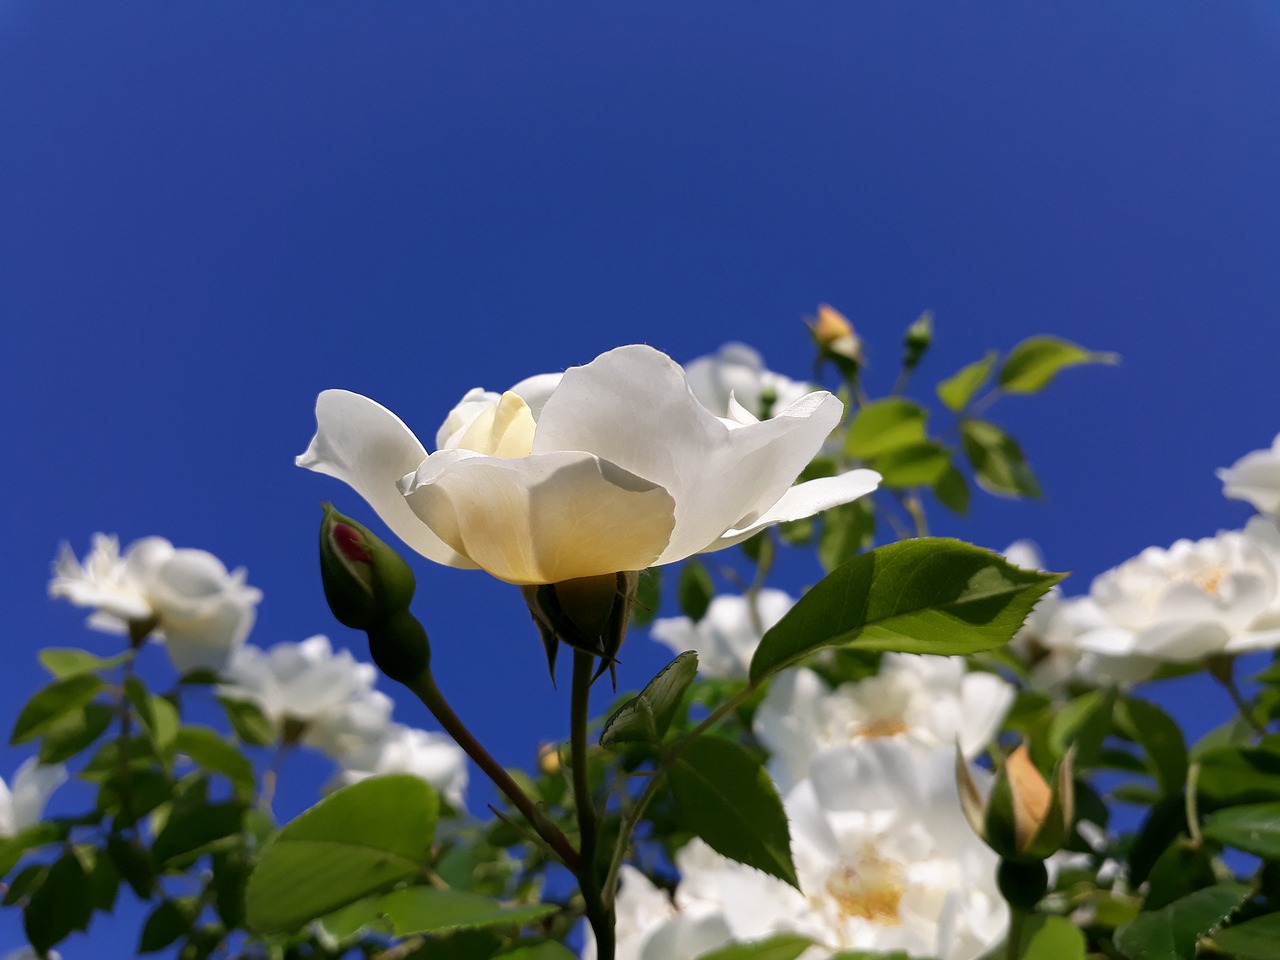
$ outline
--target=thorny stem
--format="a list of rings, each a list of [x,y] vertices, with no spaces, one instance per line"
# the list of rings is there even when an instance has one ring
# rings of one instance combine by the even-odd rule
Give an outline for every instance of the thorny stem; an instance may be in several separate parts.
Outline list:
[[[590,787],[587,738],[589,719],[589,698],[595,663],[594,654],[575,649],[571,698],[571,727],[570,746],[574,801],[580,833],[580,861],[576,872],[585,905],[587,918],[594,932],[599,960],[614,960],[615,950],[613,912],[606,904],[596,874],[595,865],[599,825]]]
[[[431,672],[427,670],[406,684],[420,699],[444,729],[524,816],[565,865],[576,874],[581,870],[581,858],[566,836],[541,810],[479,742],[453,710],[437,686]]]

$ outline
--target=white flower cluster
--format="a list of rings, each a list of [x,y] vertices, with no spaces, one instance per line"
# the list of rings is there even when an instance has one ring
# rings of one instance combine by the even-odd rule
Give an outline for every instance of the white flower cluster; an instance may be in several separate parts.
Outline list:
[[[327,637],[318,635],[298,643],[280,642],[266,651],[250,644],[241,649],[226,668],[227,683],[219,688],[223,697],[255,703],[273,724],[282,742],[298,741],[326,752],[341,765],[335,785],[350,783],[376,774],[407,773],[419,776],[436,788],[454,809],[464,810],[464,794],[468,776],[465,754],[448,736],[409,727],[392,721],[392,698],[374,689],[376,670],[371,664],[357,662],[347,650],[334,651]]]
[[[35,758],[29,758],[21,764],[12,779],[12,788],[0,778],[0,838],[11,837],[41,820],[44,808],[52,792],[68,778],[64,764],[40,765]]]
[[[1167,548],[1152,547],[1095,578],[1087,595],[1066,598],[1056,588],[1039,603],[1011,647],[1029,665],[1032,682],[1043,689],[1060,689],[1071,683],[1129,685],[1149,678],[1164,663],[1200,663],[1212,658],[1280,647],[1280,532],[1276,512],[1280,504],[1280,440],[1278,436],[1270,449],[1251,452],[1218,474],[1227,497],[1246,500],[1261,512],[1242,528],[1194,541],[1182,538]],[[1040,568],[1043,562],[1034,546],[1022,540],[1005,551],[1010,561],[1027,568]]]
[[[819,960],[845,950],[901,951],[949,960],[974,960],[1002,940],[1008,925],[1007,910],[995,884],[996,857],[970,829],[963,816],[953,774],[955,744],[972,757],[994,737],[1013,699],[1013,687],[995,675],[966,671],[963,659],[887,654],[878,675],[831,689],[815,672],[802,668],[778,675],[755,716],[755,734],[770,753],[769,771],[784,798],[801,890],[717,854],[697,839],[676,855],[680,879],[671,898],[633,867],[622,870],[618,904],[618,960],[689,960],[726,943],[759,940],[783,931],[808,935],[816,943],[801,960]],[[782,617],[793,601],[780,591],[763,591],[755,598],[716,597],[699,624],[680,617],[654,622],[653,637],[674,649],[696,649],[704,676],[742,677],[763,631]]]
[[[262,593],[246,585],[244,568],[229,572],[219,559],[202,550],[174,548],[167,540],[152,536],[132,543],[122,554],[116,537],[96,534],[91,552],[81,562],[65,544],[54,565],[49,594],[95,610],[88,619],[92,627],[119,633],[128,631],[131,624],[153,625],[153,635],[164,640],[169,657],[181,673],[200,668],[216,671],[229,681],[219,688],[223,697],[255,703],[273,724],[281,742],[301,742],[327,752],[341,767],[336,783],[347,783],[376,774],[412,773],[432,784],[455,809],[463,810],[467,773],[465,755],[449,737],[392,722],[392,699],[374,689],[376,670],[372,665],[357,662],[347,650],[334,652],[327,637],[315,636],[300,643],[282,642],[267,650],[246,643]],[[63,780],[62,767],[28,769],[24,765],[16,779],[12,802],[0,783],[0,835],[15,816],[19,827],[26,825],[25,813],[9,814],[5,810],[25,811],[30,805],[19,785],[51,782],[56,769]]]

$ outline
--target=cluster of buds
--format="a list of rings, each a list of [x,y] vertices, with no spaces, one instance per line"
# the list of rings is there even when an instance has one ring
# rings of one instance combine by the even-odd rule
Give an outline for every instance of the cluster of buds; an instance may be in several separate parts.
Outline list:
[[[1043,862],[1059,850],[1070,837],[1074,822],[1074,785],[1070,751],[1059,763],[1050,783],[1035,766],[1025,745],[1019,745],[999,766],[985,799],[963,755],[957,751],[957,779],[963,812],[973,829],[1001,859],[998,876],[1001,893],[1014,909],[1030,910],[1043,898],[1047,888],[1047,873]]]
[[[429,669],[430,651],[428,638],[422,624],[407,610],[417,587],[412,570],[399,554],[359,523],[337,512],[331,504],[325,503],[320,535],[320,566],[326,599],[335,617],[346,626],[368,633],[371,655],[378,668],[391,679],[407,683]]]

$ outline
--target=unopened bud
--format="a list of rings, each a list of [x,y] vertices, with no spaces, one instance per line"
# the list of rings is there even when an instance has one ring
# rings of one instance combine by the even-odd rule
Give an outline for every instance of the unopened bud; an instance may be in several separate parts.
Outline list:
[[[829,305],[823,304],[818,307],[817,316],[810,326],[813,337],[823,354],[833,359],[843,359],[860,365],[864,363],[862,344],[849,320],[842,314]]]
[[[357,522],[339,513],[326,502],[320,534],[320,563],[325,596],[335,617],[346,626],[365,630],[408,608],[415,590],[414,576],[408,565],[394,550]]]
[[[931,343],[933,332],[933,314],[929,311],[924,311],[907,329],[904,340],[905,352],[903,362],[904,369],[913,370],[918,364]]]
[[[558,744],[547,743],[540,746],[538,753],[538,766],[541,772],[546,775],[553,775],[559,772],[562,765],[560,749]]]
[[[1024,744],[1011,753],[997,772],[989,794],[983,797],[963,756],[957,751],[957,780],[964,812],[971,826],[987,844],[1006,861],[1015,862],[1043,861],[1062,847],[1070,835],[1074,819],[1074,787],[1070,752],[1061,761],[1051,784],[1039,773]]]
[[[406,610],[394,614],[368,629],[370,654],[377,668],[392,680],[407,684],[419,677],[430,668],[430,649],[428,636],[421,624],[411,613]]]

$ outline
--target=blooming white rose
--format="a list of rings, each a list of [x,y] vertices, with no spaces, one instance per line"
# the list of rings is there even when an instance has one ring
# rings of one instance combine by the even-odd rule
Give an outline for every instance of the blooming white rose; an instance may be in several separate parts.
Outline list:
[[[732,342],[722,345],[716,354],[697,358],[684,366],[690,390],[703,406],[719,416],[728,416],[732,400],[758,418],[784,409],[810,392],[810,385],[792,380],[766,368],[760,353],[744,343]]]
[[[64,764],[42,765],[34,758],[29,758],[21,764],[12,779],[12,788],[0,778],[0,838],[10,837],[41,820],[45,806],[51,793],[68,778]]]
[[[1167,549],[1149,548],[1118,567],[1099,575],[1092,584],[1091,598],[1105,619],[1105,624],[1084,632],[1079,639],[1081,648],[1112,657],[1132,657],[1153,661],[1193,662],[1218,654],[1233,654],[1280,646],[1280,630],[1274,614],[1280,582],[1274,563],[1255,539],[1239,531],[1228,531],[1199,541],[1179,540]]]
[[[176,549],[168,540],[153,536],[136,541],[121,555],[117,537],[96,533],[90,553],[80,562],[65,542],[53,566],[54,576],[49,585],[50,596],[66,598],[75,605],[97,608],[88,621],[93,628],[119,633],[127,632],[129,622],[157,621],[155,636],[163,639],[173,664],[183,673],[201,667],[220,671],[237,648],[243,644],[253,624],[262,592],[246,585],[244,567],[229,572],[219,559],[202,549]]]
[[[455,810],[465,810],[464,796],[468,778],[466,755],[456,743],[445,734],[413,728],[397,723],[390,723],[382,736],[363,743],[341,757],[342,770],[337,780],[344,785],[376,775],[399,773],[411,774],[424,780],[439,791]]]
[[[231,682],[220,687],[219,693],[231,699],[249,701],[258,705],[282,737],[291,724],[301,728],[301,741],[340,758],[384,737],[392,708],[391,698],[373,689],[377,674],[374,665],[356,662],[348,650],[334,652],[327,638],[319,634],[299,643],[281,642],[266,651],[250,644],[238,651],[225,672]]]
[[[901,739],[920,760],[937,750],[959,745],[965,756],[973,757],[993,739],[1013,701],[1014,688],[995,674],[967,671],[963,658],[901,654],[886,654],[877,675],[830,689],[817,674],[804,668],[785,671],[775,678],[754,719],[754,732],[770,752],[769,771],[783,793],[808,776],[813,759],[825,750],[887,738]]]
[[[1043,691],[1062,693],[1073,681],[1093,686],[1106,685],[1128,686],[1149,678],[1159,666],[1158,661],[1149,658],[1130,656],[1109,656],[1083,647],[1079,639],[1088,632],[1112,626],[1103,612],[1090,597],[1066,597],[1056,584],[1037,603],[1009,645],[1011,652],[1026,664],[1032,686]],[[1044,569],[1038,548],[1031,541],[1021,540],[1010,545],[1003,554],[1011,563],[1028,570]]]
[[[702,915],[715,911],[723,917],[736,941],[758,940],[785,930],[808,935],[820,945],[805,952],[800,960],[821,960],[843,950],[893,951],[948,960],[975,960],[1004,939],[1009,913],[994,881],[998,857],[969,829],[954,781],[954,750],[938,750],[921,761],[905,743],[879,739],[860,746],[826,751],[813,762],[812,776],[787,794],[785,805],[791,826],[792,850],[801,889],[719,855],[698,839],[684,846],[676,857],[682,878],[674,899],[679,910]]]
[[[1224,485],[1223,494],[1229,498],[1246,500],[1262,513],[1275,514],[1280,511],[1280,434],[1269,449],[1252,451],[1239,459],[1229,468],[1221,468],[1215,473]]]
[[[459,568],[480,568],[514,584],[540,584],[641,569],[732,545],[777,522],[799,519],[870,493],[879,475],[863,470],[791,486],[841,417],[841,403],[827,391],[808,394],[761,422],[739,407],[720,419],[694,399],[682,369],[664,354],[644,345],[617,348],[561,376],[532,378],[497,398],[472,390],[436,436],[440,449],[430,455],[398,417],[368,398],[341,390],[324,391],[317,400],[317,433],[297,464],[342,480],[359,492],[399,537],[429,559]]]
[[[794,604],[795,600],[781,590],[765,588],[752,598],[736,595],[721,595],[712,599],[702,619],[695,624],[689,617],[659,618],[652,623],[650,631],[654,639],[669,647],[676,653],[691,650],[697,652],[699,672],[705,677],[724,678],[746,678],[751,660],[763,634],[781,619]]]

